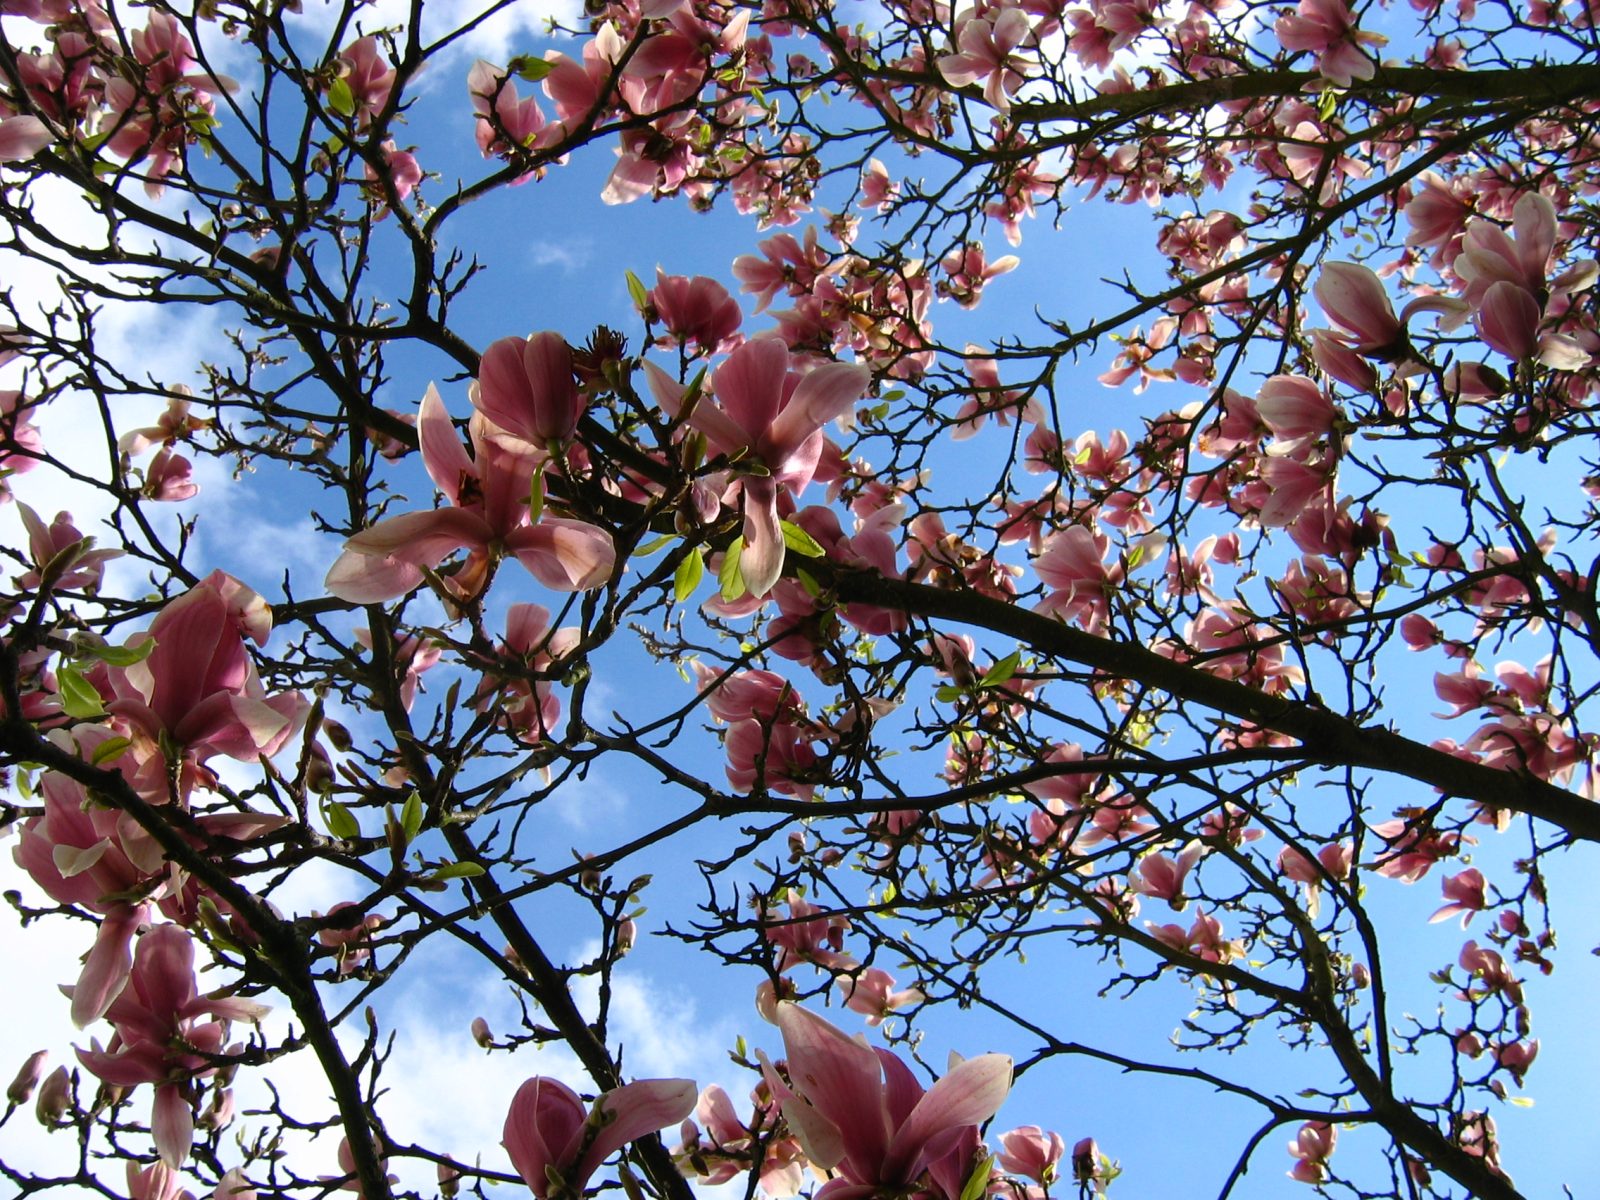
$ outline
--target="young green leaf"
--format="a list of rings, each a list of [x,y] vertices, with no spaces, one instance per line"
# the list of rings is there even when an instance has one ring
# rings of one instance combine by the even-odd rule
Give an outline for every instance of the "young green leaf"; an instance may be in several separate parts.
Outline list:
[[[77,667],[62,665],[56,671],[58,689],[63,709],[68,716],[80,719],[89,719],[102,716],[105,711],[98,692]]]
[[[641,312],[645,311],[649,306],[648,290],[642,282],[632,271],[628,270],[625,274],[628,291],[634,306]]]
[[[1014,652],[991,666],[984,674],[980,681],[980,687],[995,687],[1010,680],[1015,674],[1020,662],[1020,650]]]
[[[356,819],[346,806],[336,801],[330,801],[324,806],[323,817],[329,831],[336,839],[347,840],[357,838],[362,834]]]
[[[780,526],[785,546],[796,553],[805,557],[818,558],[824,556],[824,549],[803,529],[790,521],[782,520]]]
[[[701,548],[695,547],[678,566],[674,578],[674,590],[675,600],[679,603],[685,602],[697,589],[703,577],[704,571],[703,554]]]
[[[418,836],[421,830],[424,818],[424,809],[419,793],[413,789],[403,806],[400,817],[400,823],[408,844]]]
[[[744,595],[747,590],[740,565],[743,543],[742,536],[734,539],[725,552],[718,574],[720,593],[723,600],[730,602]]]
[[[457,878],[470,878],[483,875],[487,872],[481,864],[470,862],[456,862],[442,865],[433,873],[432,878],[439,881]]]
[[[337,115],[347,118],[354,116],[356,106],[354,95],[347,81],[342,77],[336,77],[328,88],[328,107]]]

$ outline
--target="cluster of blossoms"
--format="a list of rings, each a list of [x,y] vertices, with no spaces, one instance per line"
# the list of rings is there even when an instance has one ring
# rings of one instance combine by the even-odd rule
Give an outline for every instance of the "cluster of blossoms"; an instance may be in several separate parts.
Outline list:
[[[504,1143],[519,1174],[540,1199],[579,1194],[603,1161],[630,1141],[681,1121],[682,1142],[674,1155],[683,1171],[713,1185],[755,1169],[765,1195],[781,1199],[800,1193],[807,1171],[826,1181],[823,1194],[856,1196],[913,1190],[939,1200],[960,1200],[983,1167],[983,1194],[1043,1196],[1063,1175],[1064,1141],[1031,1125],[1000,1134],[1001,1152],[991,1159],[985,1154],[980,1127],[996,1114],[1011,1087],[1011,1061],[995,1053],[953,1062],[952,1069],[926,1090],[901,1057],[851,1037],[819,1016],[793,1003],[779,1001],[765,1011],[783,1038],[784,1056],[775,1062],[760,1052],[762,1081],[753,1094],[751,1117],[742,1120],[724,1089],[714,1085],[698,1093],[689,1079],[642,1080],[605,1092],[588,1109],[571,1089],[551,1078],[533,1077],[518,1090],[506,1119]],[[1088,1138],[1073,1149],[1070,1177],[1100,1192],[1117,1171]]]

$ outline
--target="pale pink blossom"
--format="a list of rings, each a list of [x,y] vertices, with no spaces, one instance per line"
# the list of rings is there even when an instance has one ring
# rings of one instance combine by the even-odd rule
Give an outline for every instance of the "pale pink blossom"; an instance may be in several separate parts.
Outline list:
[[[1327,1122],[1311,1121],[1302,1125],[1295,1138],[1288,1146],[1289,1153],[1298,1161],[1289,1174],[1296,1182],[1319,1184],[1327,1179],[1326,1166],[1337,1144],[1337,1128]]]
[[[481,413],[468,425],[475,454],[466,453],[435,389],[429,387],[417,422],[425,467],[452,506],[388,518],[348,539],[325,584],[331,594],[355,603],[382,603],[415,589],[432,570],[459,549],[470,552],[465,563],[448,581],[453,593],[470,597],[480,594],[500,553],[509,552],[545,586],[558,591],[593,590],[610,578],[616,554],[609,533],[585,522],[545,514],[538,523],[530,523],[529,499],[534,470],[544,458],[531,444],[499,437]]]
[[[1026,49],[1032,44],[1033,35],[1027,14],[1019,8],[1004,8],[992,17],[968,16],[958,24],[956,53],[939,57],[935,64],[947,83],[958,89],[982,82],[985,101],[1002,114],[1009,112],[1011,99],[1033,68],[1033,59]]]
[[[1375,63],[1361,47],[1365,45],[1382,45],[1388,40],[1381,35],[1357,29],[1354,17],[1344,0],[1300,0],[1295,15],[1280,18],[1274,27],[1281,44],[1290,51],[1308,51],[1317,54],[1317,71],[1332,84],[1348,88],[1354,79],[1369,80],[1375,75]]]
[[[846,1007],[865,1016],[869,1026],[876,1026],[899,1009],[920,1003],[925,997],[921,990],[914,988],[896,990],[894,977],[880,968],[870,967],[859,971],[839,976],[836,980]]]
[[[1442,890],[1447,903],[1436,911],[1430,918],[1430,922],[1438,922],[1459,914],[1462,918],[1461,925],[1464,930],[1474,914],[1488,906],[1486,879],[1477,868],[1471,868],[1456,875],[1445,877],[1442,881]]]

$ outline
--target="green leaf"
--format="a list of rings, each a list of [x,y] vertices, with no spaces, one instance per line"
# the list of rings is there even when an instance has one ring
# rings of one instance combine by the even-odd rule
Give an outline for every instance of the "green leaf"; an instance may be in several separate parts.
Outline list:
[[[512,59],[508,66],[519,78],[529,82],[540,82],[552,71],[552,64],[543,59],[530,56],[519,56]]]
[[[718,574],[720,593],[723,600],[730,602],[744,595],[747,590],[740,565],[743,543],[742,536],[734,539],[725,552]]]
[[[99,766],[120,756],[131,744],[130,738],[122,737],[113,737],[96,746],[91,756],[91,765]]]
[[[114,646],[91,642],[86,639],[75,643],[74,650],[76,654],[92,657],[115,667],[124,668],[132,666],[147,659],[155,649],[157,644],[154,638],[146,636],[142,641],[135,645],[127,646]]]
[[[938,688],[935,694],[936,700],[947,703],[957,701],[964,693],[960,687],[946,684]]]
[[[354,116],[356,106],[354,95],[347,81],[342,77],[336,77],[328,87],[328,106],[337,115],[347,118]]]
[[[631,299],[637,309],[642,312],[649,307],[648,290],[642,282],[632,271],[628,269],[625,273],[628,291]]]
[[[683,603],[692,595],[701,583],[704,573],[703,553],[700,547],[694,547],[678,566],[674,578],[674,593],[676,602]]]
[[[817,580],[803,568],[797,567],[795,572],[797,580],[810,597],[814,599],[820,597],[822,590]]]
[[[486,874],[486,870],[481,864],[470,862],[456,862],[443,865],[434,872],[432,876],[433,880],[445,880],[457,878],[471,878]]]
[[[361,831],[357,820],[345,805],[336,801],[330,801],[323,807],[323,817],[329,831],[336,839],[347,840],[360,837]]]
[[[545,493],[543,478],[545,464],[541,463],[537,469],[533,472],[530,484],[530,494],[528,504],[530,516],[530,523],[537,524],[541,518],[544,505]]]
[[[960,1196],[960,1200],[977,1200],[985,1194],[992,1172],[992,1156],[985,1155],[976,1161],[971,1174],[966,1181]]]
[[[796,553],[808,558],[818,558],[824,556],[824,549],[803,529],[790,521],[782,520],[780,526],[785,546]]]
[[[418,836],[421,830],[424,818],[424,810],[419,793],[414,789],[403,805],[400,818],[400,823],[408,844]]]
[[[673,534],[664,534],[634,549],[633,556],[638,557],[645,557],[655,553],[678,538]]]
[[[103,716],[105,711],[98,692],[77,667],[62,665],[56,671],[58,689],[64,711],[69,716],[80,719],[88,719]]]
[[[1015,674],[1020,662],[1020,650],[1014,652],[991,666],[984,674],[980,680],[980,687],[995,687],[1010,680]]]

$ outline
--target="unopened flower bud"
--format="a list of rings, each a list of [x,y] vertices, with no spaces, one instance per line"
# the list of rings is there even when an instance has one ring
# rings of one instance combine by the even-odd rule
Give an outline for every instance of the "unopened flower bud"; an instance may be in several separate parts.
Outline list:
[[[474,1040],[481,1048],[488,1049],[492,1048],[494,1043],[493,1035],[486,1019],[480,1016],[473,1019],[471,1026],[471,1034]]]
[[[1351,970],[1351,981],[1357,989],[1365,989],[1371,986],[1371,973],[1364,963],[1355,962]]]
[[[6,1097],[11,1106],[23,1105],[31,1098],[44,1073],[44,1066],[49,1052],[42,1050],[33,1053],[24,1063],[7,1090]]]
[[[218,1088],[213,1091],[210,1104],[197,1122],[201,1128],[213,1130],[222,1130],[232,1123],[235,1108],[233,1092],[230,1088]]]
[[[36,1114],[40,1123],[48,1127],[58,1124],[68,1111],[71,1101],[71,1082],[66,1068],[63,1064],[46,1077],[39,1089],[36,1106]]]
[[[620,957],[630,952],[635,944],[637,936],[637,927],[635,921],[631,918],[624,918],[617,927],[616,940],[616,954]]]
[[[441,1162],[437,1166],[437,1177],[440,1194],[446,1200],[450,1200],[458,1194],[460,1173],[458,1169],[450,1164]]]
[[[1072,1154],[1073,1175],[1076,1182],[1091,1182],[1095,1177],[1098,1166],[1099,1154],[1097,1144],[1093,1138],[1083,1138],[1075,1144]]]

